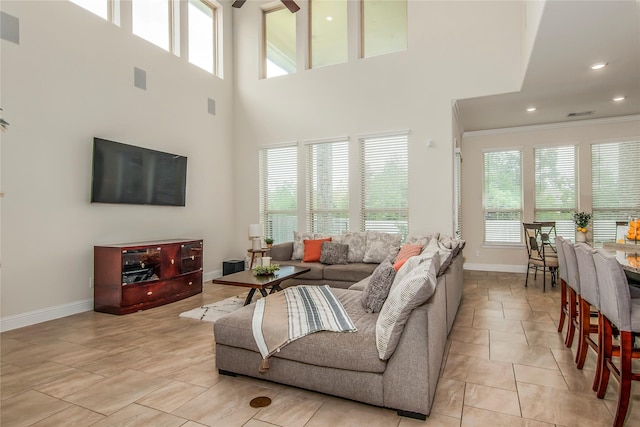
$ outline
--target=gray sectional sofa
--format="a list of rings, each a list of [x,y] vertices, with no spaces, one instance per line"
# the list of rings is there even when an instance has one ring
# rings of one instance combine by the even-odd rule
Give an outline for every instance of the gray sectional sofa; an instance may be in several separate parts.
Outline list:
[[[328,394],[396,410],[400,415],[423,419],[430,413],[441,368],[447,336],[455,318],[462,294],[463,278],[462,266],[463,259],[461,250],[443,274],[438,275],[434,293],[426,302],[411,311],[397,347],[389,359],[381,361],[376,345],[376,322],[380,313],[367,313],[361,302],[362,291],[367,284],[367,277],[347,289],[333,288],[333,292],[342,304],[357,328],[355,333],[318,332],[293,342],[271,357],[269,370],[263,374],[257,371],[262,359],[254,340],[251,325],[255,303],[220,318],[214,325],[217,366],[221,373],[233,375],[240,374]],[[326,274],[330,266],[318,267],[306,281],[332,280]],[[364,273],[354,268],[351,278]],[[281,249],[276,247],[273,258]]]

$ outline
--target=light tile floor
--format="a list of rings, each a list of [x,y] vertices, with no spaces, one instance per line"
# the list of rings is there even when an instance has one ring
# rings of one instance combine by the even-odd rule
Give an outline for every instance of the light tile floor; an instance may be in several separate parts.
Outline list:
[[[610,426],[616,405],[617,383],[612,379],[605,400],[599,400],[591,390],[596,356],[590,351],[584,370],[577,370],[573,361],[576,348],[568,349],[563,345],[563,335],[556,332],[559,315],[559,290],[553,287],[543,294],[541,276],[524,289],[524,274],[469,272],[465,273],[464,297],[446,348],[446,355],[431,415],[425,422],[398,417],[395,412],[303,390],[243,377],[219,377],[216,371],[211,323],[177,317],[181,312],[240,293],[237,288],[205,283],[203,294],[162,307],[124,316],[88,312],[0,334],[1,426],[172,426],[195,427],[201,426],[290,427],[344,426],[399,427],[422,426]],[[640,426],[640,385],[634,383],[632,400],[626,426]],[[270,396],[274,402],[268,408],[254,409],[247,403],[258,395]]]

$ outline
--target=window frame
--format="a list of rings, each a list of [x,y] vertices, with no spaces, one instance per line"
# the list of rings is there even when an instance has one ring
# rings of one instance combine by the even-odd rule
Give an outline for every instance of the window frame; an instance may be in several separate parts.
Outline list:
[[[595,190],[596,180],[599,185],[602,181],[601,174],[595,171],[595,157],[594,155],[595,147],[599,146],[612,147],[616,145],[619,147],[625,144],[630,144],[630,149],[628,153],[624,153],[618,158],[629,158],[633,160],[633,155],[637,155],[640,159],[640,137],[633,138],[593,142],[591,145],[591,185],[592,207],[592,222],[589,226],[592,228],[594,244],[616,240],[615,224],[617,221],[626,222],[630,216],[635,218],[640,217],[640,204],[637,206],[630,205],[618,207],[605,206],[601,207],[596,205],[598,202],[598,194],[614,192],[618,195],[617,200],[625,200],[630,202],[633,200],[640,200],[640,189],[637,185],[633,187],[634,179],[625,179],[624,183],[632,186],[632,190],[629,195],[629,188],[620,189],[617,185],[604,191],[599,190]],[[634,172],[640,179],[640,170],[636,163],[635,167],[630,167],[629,170]],[[602,222],[609,223],[605,232]],[[609,215],[616,218],[598,218],[604,214],[605,217]],[[626,191],[625,198],[619,195]],[[629,171],[626,168],[621,174]],[[608,168],[600,166],[600,170]]]
[[[400,231],[404,238],[409,234],[410,224],[410,204],[409,196],[410,192],[409,167],[409,145],[410,134],[409,130],[358,136],[360,157],[360,214],[360,231],[366,231],[370,230],[375,231],[394,232],[384,228],[367,227],[367,213],[392,214],[397,213],[400,217],[404,218],[398,222],[404,222],[405,232]],[[403,139],[405,160],[407,193],[406,198],[406,207],[380,208],[367,208],[367,165],[366,144],[369,142],[381,142],[387,140],[387,148],[390,139]],[[401,223],[400,227],[404,226]]]
[[[574,143],[569,144],[537,146],[533,148],[534,170],[533,180],[534,182],[534,221],[541,222],[549,221],[556,222],[556,230],[557,234],[574,241],[576,228],[572,218],[572,213],[578,210],[579,202],[579,190],[580,186],[579,175],[579,146]],[[543,150],[557,150],[573,148],[573,193],[574,205],[570,207],[552,208],[538,208],[538,196],[539,177],[538,166],[538,154]],[[559,220],[545,214],[554,213],[567,214],[567,219],[561,219]]]
[[[486,149],[482,151],[482,213],[483,235],[483,246],[492,247],[508,247],[521,246],[524,244],[522,223],[524,218],[524,176],[523,165],[524,151],[522,147],[503,147],[499,148]],[[485,155],[499,152],[519,152],[520,192],[519,209],[499,209],[497,208],[487,209],[486,178],[486,164]],[[492,212],[497,213],[519,213],[519,223],[517,235],[519,241],[497,240],[487,241],[487,214]]]
[[[341,137],[329,139],[310,141],[305,141],[306,193],[306,198],[305,215],[307,220],[306,227],[308,232],[327,234],[338,234],[343,231],[348,231],[350,223],[349,198],[350,175],[351,175],[349,166],[350,158],[350,142],[348,137]],[[321,208],[314,208],[313,204],[315,189],[313,185],[315,168],[313,162],[313,149],[318,146],[325,145],[332,145],[335,144],[344,144],[346,151],[346,158],[338,159],[346,165],[346,171],[344,171],[347,180],[346,189],[346,194],[347,206],[343,209]],[[342,214],[346,216],[346,228],[338,231],[334,230],[319,229],[315,226],[314,215],[318,213]],[[335,166],[334,162],[331,166]]]
[[[213,61],[211,75],[220,76],[220,71],[219,67],[220,59],[220,48],[219,41],[221,38],[220,30],[221,26],[219,21],[220,11],[220,5],[217,3],[210,0],[187,0],[187,9],[192,1],[197,1],[212,10],[212,19],[213,29],[212,33]],[[189,12],[187,12],[187,32],[186,30],[188,51],[187,58],[187,62],[209,72],[209,71],[192,62],[191,61],[191,39],[190,35],[191,23],[189,20]]]
[[[131,0],[131,30],[132,34],[172,54],[179,55],[179,47],[176,42],[180,39],[175,34],[180,31],[178,26],[179,20],[179,14],[180,0],[164,0],[168,9],[168,13],[166,27],[166,31],[168,31],[168,45],[166,49],[160,45],[135,32],[135,28],[134,7],[136,0]]]
[[[346,56],[343,61],[319,65],[317,65],[314,60],[314,53],[316,49],[314,49],[314,24],[313,26],[314,18],[314,3],[322,0],[309,0],[308,29],[309,29],[308,40],[308,53],[309,51],[308,60],[308,68],[313,69],[336,65],[347,63],[349,62],[349,3],[348,5],[349,0],[341,0],[345,3],[346,13],[346,21],[344,30],[346,31],[346,39],[344,40],[346,52]]]
[[[409,44],[409,12],[408,8],[409,4],[409,0],[402,0],[406,3],[405,10],[406,8],[405,21],[406,19],[405,26],[406,35],[405,33],[406,45],[401,49],[399,49],[366,55],[366,36],[365,13],[365,5],[368,0],[359,0],[360,4],[359,10],[360,14],[359,20],[360,22],[360,56],[361,59],[370,58],[408,50]]]
[[[284,4],[281,3],[264,7],[261,11],[262,17],[262,56],[261,64],[262,68],[260,78],[266,79],[283,76],[282,75],[268,76],[268,67],[267,63],[268,59],[267,50],[267,16],[268,14],[280,11],[284,9],[288,11]],[[296,28],[296,39],[294,42],[296,46],[295,51],[295,68],[293,72],[284,74],[285,75],[289,75],[295,73],[298,67],[297,48],[297,23],[296,14],[292,14],[294,17]]]
[[[299,208],[298,197],[298,144],[297,142],[272,145],[259,147],[258,157],[259,193],[259,216],[264,232],[264,238],[274,238],[274,243],[280,243],[290,241],[293,237],[293,232],[297,230],[299,225],[298,220],[298,212]],[[294,153],[288,153],[295,162],[290,162],[291,168],[295,175],[292,181],[295,186],[293,192],[294,193],[295,207],[291,209],[269,209],[268,204],[269,204],[268,189],[269,185],[268,160],[265,156],[270,150],[282,150],[285,149],[291,149]],[[289,235],[282,240],[273,235],[273,225],[269,223],[269,215],[289,215],[295,219],[295,224]]]

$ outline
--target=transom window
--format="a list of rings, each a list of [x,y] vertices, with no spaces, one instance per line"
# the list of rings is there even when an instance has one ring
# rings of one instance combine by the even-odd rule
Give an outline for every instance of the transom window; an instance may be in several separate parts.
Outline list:
[[[522,244],[522,150],[506,150],[504,151],[492,151],[483,153],[484,178],[483,191],[484,237],[485,244]]]
[[[217,74],[216,47],[216,38],[217,30],[216,26],[217,10],[210,2],[202,0],[189,0],[188,8],[189,62],[213,74]]]
[[[263,11],[264,29],[264,77],[269,78],[289,74],[296,71],[296,16],[283,6]]]
[[[70,0],[70,1],[104,19],[109,20],[109,0]]]
[[[167,0],[132,0],[132,27],[133,33],[150,42],[170,52],[171,40],[171,30],[170,26],[171,6],[171,1]]]
[[[407,49],[407,0],[362,0],[362,57],[370,57]]]
[[[347,62],[348,58],[347,0],[311,0],[311,68],[314,68]]]

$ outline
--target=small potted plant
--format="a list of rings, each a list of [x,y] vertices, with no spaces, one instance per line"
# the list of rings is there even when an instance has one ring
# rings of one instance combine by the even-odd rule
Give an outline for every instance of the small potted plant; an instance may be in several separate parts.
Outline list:
[[[274,242],[274,239],[269,237],[268,237],[264,239],[267,248],[271,248]]]
[[[573,215],[573,219],[576,225],[576,242],[586,242],[586,237],[587,227],[592,217],[591,213],[583,212],[575,212]]]

